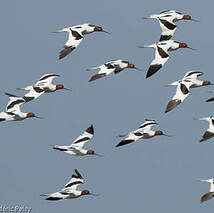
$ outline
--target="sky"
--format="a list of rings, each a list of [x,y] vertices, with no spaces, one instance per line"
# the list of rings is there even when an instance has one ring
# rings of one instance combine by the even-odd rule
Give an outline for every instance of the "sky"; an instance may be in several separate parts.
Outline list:
[[[189,70],[198,70],[205,73],[200,79],[213,81],[213,75],[213,5],[213,1],[176,1],[172,0],[150,1],[95,0],[87,1],[18,0],[10,1],[2,0],[0,4],[1,36],[0,45],[1,64],[0,95],[1,111],[5,110],[8,99],[4,92],[22,96],[25,93],[14,89],[33,84],[44,74],[53,73],[61,75],[53,82],[63,84],[73,91],[58,91],[52,94],[46,94],[31,102],[22,105],[22,112],[31,111],[45,119],[29,119],[19,122],[1,122],[0,169],[1,173],[0,186],[1,190],[0,204],[6,206],[20,205],[32,208],[32,212],[97,212],[145,212],[149,213],[160,212],[166,213],[195,212],[207,213],[213,211],[214,205],[213,199],[200,205],[200,197],[209,190],[209,184],[197,182],[197,178],[206,179],[214,176],[213,167],[213,139],[199,144],[202,135],[208,127],[208,123],[192,119],[213,115],[213,104],[204,101],[213,95],[207,92],[213,87],[193,88],[188,98],[174,110],[166,114],[164,113],[166,105],[175,93],[175,88],[166,88],[161,85],[178,80]],[[142,17],[169,9],[173,9],[190,15],[201,22],[179,21],[173,40],[185,42],[197,51],[182,49],[170,53],[170,58],[161,70],[149,79],[145,79],[146,72],[154,56],[154,49],[140,49],[136,46],[156,43],[160,36],[160,28],[157,20],[143,20]],[[66,34],[51,34],[53,30],[84,23],[88,23],[102,26],[110,35],[98,32],[86,36],[78,48],[65,58],[59,61],[57,57],[67,38]],[[77,199],[52,202],[44,200],[39,194],[58,191],[70,178],[76,167],[85,179],[85,183],[79,187],[101,195],[96,197],[90,196],[83,196]],[[95,131],[94,138],[87,144],[87,148],[93,149],[104,157],[92,156],[76,157],[51,149],[50,144],[68,145],[93,123]],[[158,136],[148,140],[142,140],[132,144],[116,148],[115,146],[119,141],[116,136],[137,128],[145,119],[155,119],[159,125],[152,128],[173,136],[173,137]],[[93,82],[88,82],[89,78],[97,72],[85,70],[91,67],[100,65],[112,59],[128,60],[146,71],[142,72],[127,69],[117,75],[111,75]]]

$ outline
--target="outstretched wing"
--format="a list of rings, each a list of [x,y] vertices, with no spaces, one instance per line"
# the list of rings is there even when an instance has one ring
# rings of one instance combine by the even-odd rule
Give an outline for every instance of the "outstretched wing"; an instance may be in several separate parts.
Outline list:
[[[5,93],[5,96],[6,94],[9,98],[10,99],[6,107],[6,112],[12,112],[16,111],[20,112],[20,105],[26,102],[25,101],[23,98],[13,95],[9,93]]]
[[[167,50],[164,50],[164,48],[159,46],[158,44],[157,47],[155,49],[155,58],[150,65],[150,66],[147,72],[146,78],[147,78],[151,76],[156,73],[159,69],[161,69],[164,64],[166,63],[169,58],[169,56]]]
[[[46,74],[40,77],[42,78],[38,79],[40,80],[36,82],[35,86],[42,87],[46,87],[46,85],[48,85],[52,84],[53,79],[61,76],[57,74]]]
[[[45,92],[42,88],[37,86],[33,86],[28,93],[23,96],[23,100],[24,98],[25,102],[28,102],[32,100],[36,99],[40,96]]]
[[[188,78],[192,79],[196,79],[200,76],[204,74],[203,72],[195,71],[190,71],[188,72],[187,72],[183,78],[183,79]]]
[[[116,146],[117,147],[128,144],[134,142],[139,139],[143,136],[143,133],[139,132],[132,132],[128,134],[128,137],[127,137],[123,140],[119,142]]]
[[[92,138],[94,134],[94,129],[92,124],[91,126],[86,129],[83,133],[84,134],[82,134],[77,138],[73,142],[73,143],[69,146],[74,147],[82,148],[86,142],[87,142]]]
[[[174,34],[176,30],[176,26],[172,21],[162,18],[159,19],[160,26],[162,30],[161,37],[160,36],[160,41],[169,40]]]
[[[76,29],[69,28],[68,34],[69,33],[68,39],[65,45],[63,50],[61,51],[60,52],[59,59],[61,59],[68,55],[70,53],[82,42],[83,38],[82,34],[80,30]]]
[[[200,201],[201,203],[208,200],[212,199],[214,196],[214,192],[209,192],[205,194],[201,197]]]
[[[65,190],[69,189],[76,190],[76,189],[79,185],[84,183],[84,180],[80,173],[79,173],[77,169],[75,169],[75,174],[73,174],[71,180],[70,178],[69,182],[67,182],[63,188],[63,189],[67,189]]]
[[[147,131],[151,130],[151,127],[158,124],[155,120],[150,120],[146,119],[144,123],[141,124],[138,130],[143,131]]]

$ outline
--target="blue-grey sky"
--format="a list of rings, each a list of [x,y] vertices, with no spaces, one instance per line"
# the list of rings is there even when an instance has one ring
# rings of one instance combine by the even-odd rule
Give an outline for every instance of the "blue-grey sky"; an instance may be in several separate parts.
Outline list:
[[[186,71],[196,69],[205,73],[202,79],[213,81],[213,1],[176,1],[172,0],[152,1],[95,0],[87,1],[17,0],[11,1],[1,0],[0,5],[1,33],[0,47],[1,62],[0,97],[1,107],[3,111],[9,99],[3,93],[8,92],[18,95],[24,94],[14,88],[32,84],[42,75],[46,73],[61,74],[60,78],[54,80],[55,83],[63,83],[66,87],[71,88],[73,92],[64,91],[43,95],[38,99],[22,106],[23,111],[32,111],[46,119],[30,119],[20,122],[1,122],[0,170],[1,174],[0,189],[1,187],[0,204],[7,206],[16,205],[24,205],[33,208],[33,212],[104,212],[145,212],[149,213],[160,212],[166,213],[195,212],[207,213],[213,211],[214,200],[200,205],[200,196],[209,191],[209,185],[197,182],[198,178],[209,178],[214,176],[213,165],[213,139],[200,145],[199,140],[208,126],[206,122],[193,120],[193,118],[213,115],[214,103],[206,103],[205,100],[213,96],[208,93],[209,87],[193,89],[189,97],[179,107],[164,115],[165,107],[175,92],[175,88],[165,88],[161,85],[181,78]],[[183,49],[170,53],[170,58],[163,68],[149,79],[145,79],[145,73],[132,70],[125,70],[117,75],[111,75],[88,84],[88,79],[95,73],[84,71],[88,68],[99,65],[112,59],[125,59],[146,70],[154,56],[154,49],[138,49],[137,45],[150,44],[159,40],[160,28],[156,20],[144,20],[140,18],[168,9],[174,9],[189,14],[201,22],[182,21],[177,23],[178,27],[173,39],[187,43],[198,51]],[[51,31],[65,27],[85,23],[89,23],[101,26],[112,34],[94,33],[86,36],[78,48],[71,54],[62,60],[58,61],[58,54],[67,38],[66,34],[53,34]],[[85,184],[80,186],[80,189],[87,189],[95,193],[100,193],[100,197],[84,196],[78,199],[49,202],[40,197],[40,193],[47,193],[59,190],[70,178],[75,168],[77,167],[85,179]],[[64,145],[69,144],[85,129],[93,123],[96,133],[88,146],[104,156],[103,158],[95,157],[74,157],[51,149],[49,145],[54,144]],[[162,136],[117,148],[114,147],[119,141],[116,136],[136,128],[145,118],[158,120],[159,125],[153,129],[160,129],[174,137],[170,138]]]

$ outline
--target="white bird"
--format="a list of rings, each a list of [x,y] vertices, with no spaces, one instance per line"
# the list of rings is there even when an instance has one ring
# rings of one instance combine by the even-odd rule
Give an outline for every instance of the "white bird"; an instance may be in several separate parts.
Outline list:
[[[201,203],[208,200],[212,199],[214,196],[214,178],[210,178],[212,179],[202,180],[198,180],[201,182],[206,182],[210,183],[210,192],[207,193],[202,196],[200,200]]]
[[[57,200],[66,199],[70,199],[77,198],[84,195],[95,195],[86,190],[81,191],[77,190],[77,188],[79,185],[84,183],[84,180],[80,173],[79,173],[77,169],[75,169],[75,174],[72,175],[72,177],[69,182],[65,184],[65,185],[60,191],[49,194],[42,194],[39,196],[47,196],[46,200],[56,201]]]
[[[181,103],[188,97],[189,93],[189,89],[192,84],[192,82],[186,79],[186,80],[181,81],[177,82],[177,87],[176,92],[171,101],[168,102],[165,112],[166,113],[172,110]]]
[[[164,41],[155,43],[151,45],[139,46],[137,47],[142,48],[155,48],[155,58],[151,63],[149,68],[147,72],[146,79],[156,73],[159,69],[161,69],[164,64],[166,63],[169,58],[168,51],[172,51],[176,50],[180,48],[186,48],[193,49],[189,47],[188,47],[186,43],[183,43],[171,40],[167,40],[169,41]]]
[[[191,16],[182,14],[183,13],[178,12],[174,10],[166,10],[168,11],[164,11],[159,14],[154,14],[147,17],[144,17],[144,19],[154,19],[158,20],[162,31],[160,39],[160,41],[167,40],[171,39],[171,38],[174,34],[176,30],[176,26],[177,27],[174,23],[181,20],[190,20],[198,22],[197,20],[191,18]]]
[[[83,148],[84,144],[90,140],[93,137],[94,133],[94,129],[92,124],[91,126],[86,129],[80,136],[73,141],[71,145],[67,146],[65,146],[53,145],[53,149],[55,149],[64,152],[68,154],[78,156],[91,155],[95,155],[102,156],[100,155],[95,153],[95,151],[90,149],[88,150]]]
[[[97,67],[92,67],[94,68],[87,69],[88,71],[92,70],[96,70],[99,69],[99,70],[98,74],[93,75],[88,82],[93,81],[106,76],[114,72],[116,74],[122,71],[127,68],[130,68],[142,71],[139,68],[135,67],[136,66],[128,61],[123,60],[119,59],[120,60],[113,60],[101,65]]]
[[[169,136],[160,131],[161,130],[155,131],[151,130],[151,127],[157,124],[158,123],[154,120],[150,120],[146,119],[144,123],[140,125],[140,127],[138,129],[131,132],[127,134],[123,135],[119,135],[119,137],[123,137],[127,136],[124,140],[120,141],[116,146],[117,147],[131,143],[136,141],[140,139],[147,139],[151,138],[155,136],[162,135]]]
[[[181,80],[176,81],[169,84],[165,84],[164,86],[173,86],[177,85],[179,81],[188,80],[192,82],[192,86],[191,84],[190,88],[194,88],[203,86],[214,85],[209,81],[202,81],[197,79],[198,77],[203,75],[205,73],[198,71],[188,71]]]
[[[23,88],[17,88],[17,90],[25,90],[29,91],[28,93],[23,96],[24,100],[27,102],[31,101],[32,100],[36,99],[40,96],[45,93],[49,93],[54,92],[57,90],[63,89],[71,91],[70,89],[64,87],[64,85],[60,84],[55,84],[57,85],[52,84],[53,79],[57,78],[55,77],[60,77],[60,75],[56,74],[46,74],[42,76],[41,76],[39,80],[33,85],[27,86]]]
[[[20,107],[21,104],[25,103],[25,100],[23,98],[19,97],[16,96],[8,93],[4,93],[9,97],[10,100],[7,105],[6,107],[6,111],[4,112],[0,112],[0,121],[16,121],[23,120],[27,118],[31,117],[42,118],[35,115],[35,114],[31,112],[26,112],[28,113],[21,112]]]
[[[64,49],[60,52],[59,59],[61,59],[68,55],[70,53],[76,48],[77,48],[82,41],[83,39],[83,35],[88,34],[97,31],[99,31],[108,33],[110,33],[102,29],[102,27],[89,24],[81,24],[83,25],[78,25],[66,28],[59,30],[53,32],[59,33],[57,32],[67,32],[68,34],[68,39],[64,46]]]
[[[206,131],[202,137],[203,138],[199,141],[202,142],[211,138],[214,137],[214,117],[204,117],[202,118],[197,119],[200,120],[204,120],[209,122],[209,127]]]

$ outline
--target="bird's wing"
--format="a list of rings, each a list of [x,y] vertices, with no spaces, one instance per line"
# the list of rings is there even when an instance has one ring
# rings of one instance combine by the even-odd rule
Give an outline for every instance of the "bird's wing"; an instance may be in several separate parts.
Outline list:
[[[157,45],[155,49],[155,58],[150,65],[150,66],[147,72],[146,78],[147,78],[153,75],[154,74],[166,63],[169,58],[169,56],[167,50],[164,46]]]
[[[214,117],[202,117],[204,118],[199,118],[199,120],[204,120],[209,122],[209,129],[208,127],[207,131],[212,132],[214,133]]]
[[[38,79],[40,80],[36,82],[35,86],[42,87],[46,87],[44,86],[48,85],[52,84],[53,79],[61,76],[57,74],[46,74],[40,77],[42,78]]]
[[[106,76],[107,75],[108,75],[113,72],[115,71],[113,70],[117,69],[112,65],[110,64],[112,63],[107,63],[102,65],[98,68],[100,69],[98,73],[98,74],[93,75],[90,79],[89,82],[92,81],[93,81]]]
[[[23,96],[23,100],[24,98],[25,102],[28,102],[32,100],[36,99],[40,96],[45,92],[42,88],[37,86],[33,86],[31,90],[26,94]]]
[[[25,101],[23,98],[19,97],[16,96],[8,93],[5,93],[5,96],[6,94],[9,98],[10,99],[6,107],[6,112],[16,112],[14,111],[20,112],[20,105],[26,102]]]
[[[135,131],[136,132],[130,132],[126,138],[118,143],[116,146],[116,147],[128,144],[134,142],[139,139],[143,136],[143,133]]]
[[[209,131],[206,131],[202,137],[203,138],[199,141],[201,142],[205,141],[213,137],[214,137],[214,133]]]
[[[192,82],[188,81],[189,82],[188,84],[183,81],[179,83],[177,87],[176,92],[171,101],[169,101],[167,106],[165,112],[168,112],[172,110],[173,109],[182,102],[183,102],[185,98],[189,95],[189,88],[191,84],[191,83]]]
[[[60,52],[59,59],[61,59],[68,55],[70,53],[82,42],[83,38],[82,34],[80,30],[76,29],[75,30],[71,28],[70,27],[68,32],[69,34],[67,42],[66,42],[63,50],[61,51]]]
[[[140,125],[139,129],[142,131],[143,130],[144,131],[145,130],[146,131],[151,130],[151,127],[158,124],[155,120],[147,120],[146,118],[145,122]]]
[[[184,76],[183,79],[188,78],[192,79],[196,79],[200,76],[204,74],[203,72],[195,71],[191,71],[187,72]]]
[[[168,20],[165,18],[159,18],[160,28],[161,26],[162,31],[160,39],[160,41],[169,40],[174,34],[176,30],[176,26],[172,21]]]
[[[69,146],[74,147],[82,148],[86,142],[87,142],[92,138],[94,134],[94,129],[92,124],[91,126],[86,129],[83,133],[84,134],[82,134],[77,138],[73,142],[73,143]]]
[[[214,192],[209,192],[205,194],[201,197],[200,201],[201,203],[208,200],[212,199],[214,196]]]
[[[84,180],[80,173],[79,173],[77,169],[75,169],[75,174],[73,174],[71,180],[70,178],[69,182],[67,182],[63,188],[63,190],[66,189],[71,189],[76,190],[76,189],[79,185],[84,183]]]

